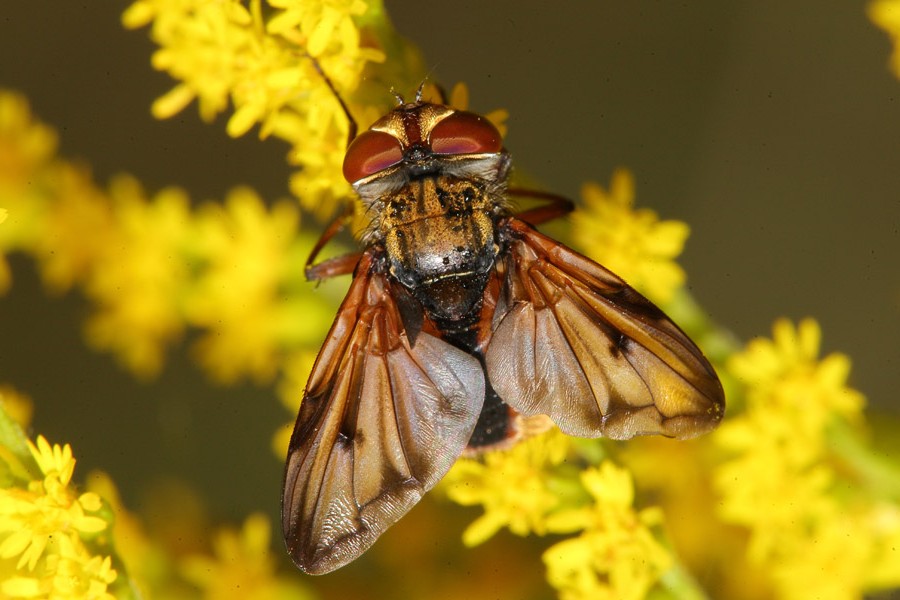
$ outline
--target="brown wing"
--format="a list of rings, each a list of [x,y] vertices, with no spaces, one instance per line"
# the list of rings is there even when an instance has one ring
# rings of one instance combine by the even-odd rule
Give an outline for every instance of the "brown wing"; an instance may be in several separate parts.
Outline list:
[[[694,437],[715,427],[724,413],[724,393],[714,370],[693,342],[659,309],[608,270],[543,235],[518,219],[507,219],[501,226],[511,245],[499,268],[503,270],[504,286],[494,318],[494,330],[485,355],[488,378],[503,400],[524,415],[547,414],[567,434],[583,437],[603,436],[623,440],[641,434],[659,434],[680,438]]]
[[[465,447],[474,428],[484,397],[484,375],[478,360],[425,332],[419,333],[411,348],[385,274],[373,266],[376,262],[372,250],[363,256],[351,287],[311,373],[289,447],[285,476],[282,512],[285,541],[297,567],[311,574],[327,573],[355,559],[444,476]]]

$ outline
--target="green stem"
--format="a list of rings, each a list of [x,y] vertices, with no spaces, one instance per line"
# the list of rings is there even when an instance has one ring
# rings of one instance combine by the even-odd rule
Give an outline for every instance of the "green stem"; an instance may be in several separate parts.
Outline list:
[[[671,597],[680,600],[708,600],[708,596],[704,590],[689,571],[680,563],[677,562],[660,578],[660,587]]]
[[[41,477],[41,472],[27,445],[27,438],[21,427],[8,413],[0,396],[0,461],[5,463],[8,470],[6,474],[16,479],[29,479]]]
[[[867,445],[857,432],[844,422],[837,422],[829,428],[828,434],[832,450],[839,459],[861,480],[862,486],[873,491],[878,497],[900,503],[900,467],[895,460],[886,456],[879,455],[871,446]]]
[[[709,600],[709,596],[693,575],[680,560],[667,530],[664,526],[653,527],[653,534],[657,539],[667,550],[673,561],[672,566],[661,576],[656,590],[660,594],[651,594],[647,598],[673,598],[679,600]]]

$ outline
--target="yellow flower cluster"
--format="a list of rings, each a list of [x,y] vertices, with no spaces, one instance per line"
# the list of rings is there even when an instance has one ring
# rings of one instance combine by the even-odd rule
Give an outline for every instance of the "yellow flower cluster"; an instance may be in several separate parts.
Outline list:
[[[322,336],[332,317],[332,309],[310,294],[303,294],[303,265],[311,240],[298,238],[299,215],[294,203],[282,200],[267,210],[257,195],[249,188],[238,188],[230,192],[223,205],[211,204],[201,207],[196,216],[194,249],[203,259],[203,270],[184,300],[185,318],[205,331],[195,346],[197,359],[220,381],[233,382],[248,373],[258,381],[270,381],[280,368],[284,350],[315,344]]]
[[[467,546],[482,544],[504,526],[517,535],[580,534],[553,545],[544,552],[548,583],[558,589],[563,599],[626,598],[643,598],[673,564],[672,556],[656,538],[652,529],[662,525],[662,514],[657,508],[635,509],[633,484],[629,472],[604,459],[599,467],[578,468],[588,454],[596,458],[603,453],[595,441],[580,441],[573,447],[573,440],[555,429],[525,440],[509,449],[489,452],[479,459],[460,459],[441,484],[449,498],[461,505],[480,505],[485,512],[464,531],[463,540]]]
[[[114,352],[133,372],[144,376],[155,375],[162,365],[164,349],[181,335],[184,325],[177,309],[179,294],[188,282],[188,266],[182,259],[184,252],[180,246],[189,238],[189,202],[184,192],[176,189],[163,190],[152,201],[147,199],[139,183],[131,177],[120,176],[110,184],[106,229],[94,229],[94,235],[107,239],[93,253],[93,262],[85,273],[84,289],[97,308],[86,324],[86,337],[94,348]],[[78,247],[78,240],[74,235],[71,241]]]
[[[167,72],[180,83],[153,104],[153,114],[162,119],[176,114],[196,98],[202,119],[210,121],[231,104],[235,109],[226,126],[230,136],[241,136],[259,122],[261,136],[274,135],[290,143],[289,161],[302,169],[292,177],[291,188],[305,208],[321,216],[332,214],[335,202],[350,198],[350,188],[343,179],[341,167],[350,122],[311,59],[315,59],[364,126],[377,118],[386,106],[362,101],[368,93],[358,88],[370,64],[385,61],[384,47],[400,44],[378,20],[383,18],[383,8],[378,0],[333,0],[325,3],[290,0],[208,2],[201,0],[138,0],[122,15],[125,27],[136,28],[151,25],[151,37],[161,48],[153,55],[153,67]],[[392,84],[409,85],[421,70],[414,53],[405,52],[406,64],[390,68],[410,67],[401,78],[396,72]],[[381,103],[389,96],[379,90]]]
[[[179,340],[188,326],[203,331],[194,348],[199,362],[219,381],[234,381],[247,375],[264,382],[279,373],[282,358],[317,345],[333,315],[330,299],[303,293],[303,265],[313,238],[299,235],[299,210],[293,202],[281,201],[268,208],[254,191],[239,187],[229,193],[223,205],[209,203],[193,210],[187,194],[179,188],[166,188],[149,198],[135,178],[123,175],[112,180],[107,191],[98,188],[83,171],[56,157],[54,132],[32,118],[22,97],[0,92],[0,147],[11,160],[0,168],[0,200],[10,216],[0,231],[0,251],[26,250],[37,258],[44,280],[51,289],[64,290],[78,283],[95,308],[85,325],[85,335],[92,347],[114,353],[129,370],[144,378],[159,373],[167,346]]]
[[[845,385],[850,367],[848,357],[836,353],[819,360],[820,327],[810,318],[795,326],[785,319],[775,323],[773,339],[752,340],[744,351],[733,356],[727,368],[746,387],[745,412],[725,422],[713,438],[729,458],[718,467],[714,479],[722,500],[718,513],[726,522],[746,527],[751,532],[746,554],[751,563],[764,567],[780,598],[854,598],[862,591],[900,584],[900,504],[866,486],[848,459],[854,454],[845,451],[855,438],[851,427],[862,421],[863,396]]]
[[[30,476],[30,465],[20,463],[12,452],[4,452],[3,459],[7,480],[0,492],[0,591],[5,598],[113,599],[107,588],[118,578],[110,556],[94,552],[97,538],[109,528],[110,522],[101,516],[102,502],[96,494],[88,492],[79,495],[70,486],[75,463],[70,446],[51,445],[40,435],[36,445],[27,441],[31,457],[36,464],[37,476]]]
[[[632,286],[655,302],[664,305],[671,301],[677,290],[685,283],[685,271],[674,261],[682,250],[689,233],[688,225],[677,220],[659,221],[655,212],[649,209],[634,210],[634,182],[632,174],[625,169],[618,169],[613,173],[608,192],[596,183],[585,184],[582,189],[583,206],[572,215],[573,237],[577,245],[584,253],[623,278]]]
[[[888,33],[892,40],[894,47],[890,62],[890,66],[896,77],[900,78],[900,0],[873,0],[868,6],[868,14],[871,21],[883,29]]]
[[[293,571],[279,572],[279,555],[273,552],[269,517],[259,513],[249,514],[240,530],[228,525],[212,528],[207,525],[206,509],[193,490],[179,485],[162,485],[157,488],[143,519],[125,508],[111,479],[103,473],[95,472],[90,475],[90,489],[103,497],[115,515],[115,526],[112,532],[119,559],[127,569],[136,598],[178,598],[302,600],[312,597],[308,588]]]
[[[0,90],[0,204],[5,214],[0,236],[0,250],[36,250],[45,213],[38,198],[47,185],[43,177],[39,177],[56,152],[57,140],[55,132],[47,126],[32,121],[27,100],[20,95]],[[7,292],[11,283],[11,278],[9,266],[4,256],[0,255],[0,293]]]
[[[463,534],[463,542],[469,546],[480,545],[505,526],[516,535],[524,536],[533,533],[540,535],[546,534],[545,517],[558,506],[560,499],[553,478],[554,468],[562,463],[569,451],[569,440],[556,429],[544,434],[528,439],[505,451],[489,452],[480,460],[466,458],[458,460],[442,483],[449,498],[462,505],[470,506],[481,505],[486,512],[470,525]]]
[[[271,527],[267,516],[256,513],[247,517],[240,531],[229,528],[220,529],[214,536],[212,542],[212,555],[196,554],[185,557],[181,564],[181,570],[184,577],[202,591],[203,597],[218,600],[272,600],[279,599],[304,600],[313,598],[312,594],[295,580],[275,576],[276,561],[271,552]]]
[[[269,519],[261,514],[250,515],[239,533],[226,526],[213,532],[207,531],[191,497],[182,490],[165,493],[160,505],[152,507],[166,525],[148,533],[148,524],[125,508],[110,477],[101,472],[90,473],[88,491],[79,494],[72,481],[76,461],[69,446],[50,445],[42,435],[33,443],[26,438],[8,409],[28,401],[9,388],[4,388],[0,401],[0,522],[0,598],[48,598],[58,600],[119,600],[135,598],[257,598],[293,600],[313,597],[295,574],[278,574],[271,548]],[[212,538],[212,549],[190,545],[194,535]]]
[[[633,507],[634,489],[630,473],[606,460],[598,468],[590,467],[580,474],[581,482],[593,500],[593,504],[561,510],[549,516],[547,520],[547,530],[557,533],[581,532],[578,536],[555,544],[545,551],[543,558],[548,570],[547,580],[560,591],[561,600],[638,600],[645,597],[650,590],[673,565],[673,559],[669,552],[654,536],[652,529],[661,525],[664,518],[660,510],[652,507],[638,511]]]

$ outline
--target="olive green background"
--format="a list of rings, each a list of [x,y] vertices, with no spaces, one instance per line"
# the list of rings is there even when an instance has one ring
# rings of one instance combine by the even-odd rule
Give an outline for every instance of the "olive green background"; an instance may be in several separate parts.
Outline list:
[[[852,381],[876,406],[897,412],[900,304],[900,83],[886,68],[891,48],[886,35],[867,20],[863,2],[561,2],[465,1],[427,3],[395,0],[387,3],[399,30],[422,47],[434,78],[449,85],[460,79],[469,83],[474,110],[510,110],[508,145],[517,166],[550,189],[575,197],[583,181],[607,183],[614,167],[627,166],[636,174],[638,203],[690,224],[693,231],[683,258],[691,290],[711,316],[743,338],[769,334],[774,318],[814,316],[823,324],[825,351],[844,351],[854,359]],[[80,322],[88,309],[75,292],[62,299],[45,296],[28,259],[17,257],[13,291],[0,300],[0,381],[13,383],[36,400],[35,431],[74,445],[82,469],[102,466],[124,485],[127,500],[138,497],[133,483],[171,474],[201,483],[217,514],[235,517],[261,507],[275,514],[280,497],[281,465],[268,448],[269,435],[286,417],[269,390],[248,386],[212,388],[179,350],[159,380],[142,385],[117,368],[110,357],[88,352],[80,339]],[[147,31],[123,31],[118,18],[126,2],[7,1],[0,17],[0,85],[27,93],[37,115],[60,131],[62,155],[89,163],[101,184],[118,171],[132,172],[152,191],[173,183],[186,187],[195,200],[219,199],[235,184],[249,184],[270,200],[287,194],[286,146],[276,140],[228,139],[222,117],[211,127],[201,123],[193,107],[165,123],[152,120],[148,105],[173,83],[151,69]]]

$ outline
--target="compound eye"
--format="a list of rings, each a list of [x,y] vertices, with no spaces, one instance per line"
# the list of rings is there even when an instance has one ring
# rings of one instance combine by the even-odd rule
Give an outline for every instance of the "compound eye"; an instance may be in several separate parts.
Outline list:
[[[393,136],[384,132],[369,130],[358,136],[348,147],[343,164],[343,175],[348,182],[353,183],[390,167],[400,162],[403,158],[403,151],[399,140]]]
[[[500,151],[502,146],[501,137],[495,126],[488,119],[473,113],[460,111],[452,114],[439,122],[432,130],[430,136],[430,145],[433,153],[450,155],[455,154],[468,154],[495,153]]]

